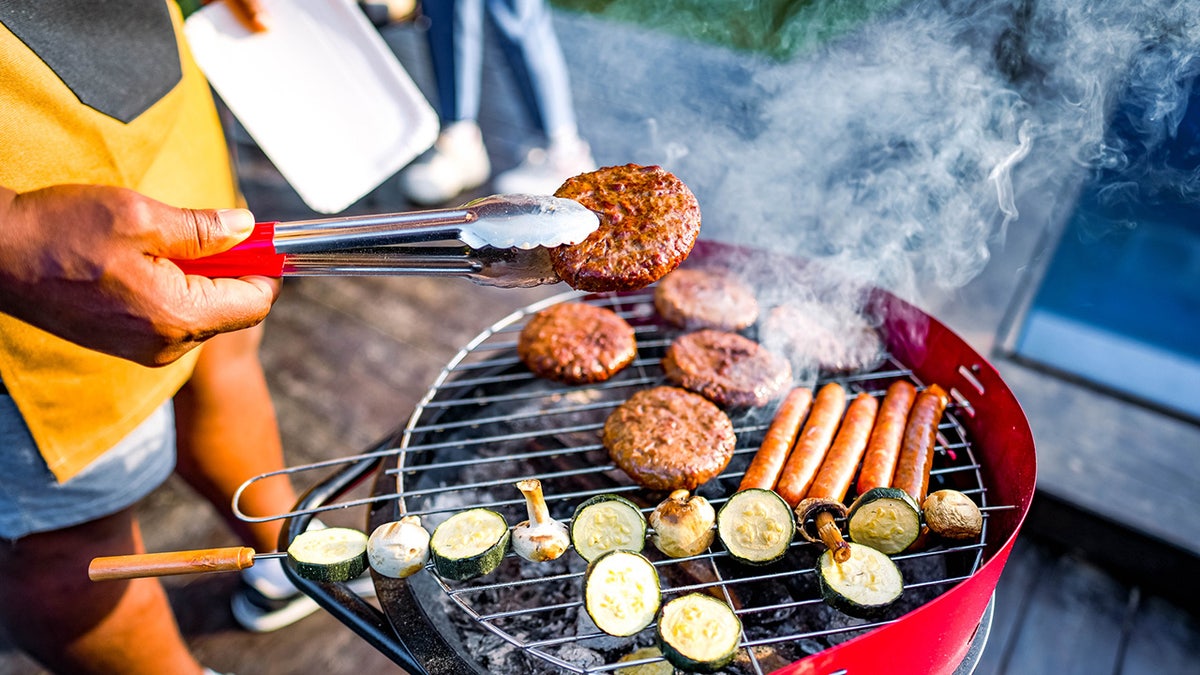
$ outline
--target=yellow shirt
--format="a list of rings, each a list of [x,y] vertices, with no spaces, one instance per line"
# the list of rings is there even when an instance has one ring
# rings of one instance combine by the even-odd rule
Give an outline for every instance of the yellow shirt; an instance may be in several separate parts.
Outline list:
[[[235,206],[239,200],[218,118],[208,86],[184,44],[179,13],[174,0],[166,0],[177,40],[182,79],[148,108],[126,124],[85,104],[44,61],[4,25],[0,25],[0,184],[21,193],[64,182],[125,186],[177,207],[212,208]],[[70,478],[125,436],[179,389],[191,374],[196,352],[164,368],[150,368],[73,345],[5,314],[0,314],[0,377],[24,417],[44,459],[60,482]],[[102,12],[103,3],[81,3]]]

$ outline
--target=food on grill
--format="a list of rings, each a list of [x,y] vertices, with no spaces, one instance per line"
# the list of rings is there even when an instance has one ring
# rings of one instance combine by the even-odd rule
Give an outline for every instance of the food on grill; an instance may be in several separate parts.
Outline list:
[[[718,404],[727,407],[757,407],[765,405],[774,398],[791,382],[792,372],[787,360],[773,353],[754,341],[736,333],[707,329],[679,336],[673,341],[661,362],[668,380],[684,388],[703,395]]]
[[[785,464],[775,489],[778,494],[793,507],[798,504],[808,491],[819,470],[835,434],[845,405],[845,389],[837,383],[829,383],[822,387],[818,392],[807,420]]]
[[[851,506],[847,519],[849,535],[852,541],[863,544],[889,555],[897,554],[909,548],[917,539],[921,532],[921,516],[919,508],[909,495],[901,489],[886,487],[875,487],[861,494]]]
[[[845,562],[850,554],[850,547],[842,536],[837,522],[846,519],[848,512],[847,507],[840,501],[828,498],[805,497],[795,509],[798,524],[802,537],[814,543],[822,543],[832,552],[836,561]]]
[[[394,578],[406,578],[423,569],[429,558],[430,533],[421,525],[419,516],[405,516],[399,520],[382,524],[373,531],[368,540],[367,554],[370,567],[383,576]]]
[[[930,493],[922,504],[926,523],[931,531],[941,536],[952,539],[970,539],[978,537],[982,531],[983,518],[979,508],[971,498],[956,490],[944,489]]]
[[[618,550],[605,553],[589,564],[585,577],[585,607],[590,617],[600,630],[611,635],[621,637],[633,635],[650,625],[659,609],[661,599],[659,577],[653,565],[639,553]]]
[[[524,496],[526,500],[528,519],[516,525],[512,530],[511,539],[512,548],[517,555],[532,562],[544,562],[554,560],[561,556],[571,544],[567,526],[551,517],[543,495],[540,481],[536,479],[527,479],[517,482],[516,486]]]
[[[575,550],[584,560],[591,562],[604,553],[613,550],[624,550],[634,552],[642,552],[645,543],[647,523],[639,508],[629,500],[614,494],[601,494],[588,499],[577,507],[573,516],[570,529],[571,540]]]
[[[869,619],[877,617],[900,598],[903,592],[903,578],[897,565],[884,553],[859,543],[850,543],[850,557],[844,562],[837,563],[828,549],[818,559],[817,574],[821,596],[827,604],[850,616]]]
[[[522,362],[537,376],[568,384],[596,383],[606,380],[633,361],[636,355],[636,342],[634,330],[629,324],[612,310],[580,302],[570,302],[553,305],[539,312],[525,325],[518,338],[517,353]]]
[[[568,179],[555,193],[556,197],[575,200],[598,214],[600,222],[599,228],[580,243],[549,249],[555,273],[572,288],[589,291],[618,291],[644,288],[673,270],[689,255],[699,234],[701,219],[700,208],[693,194],[681,180],[660,167],[629,164],[603,168]]]
[[[296,572],[303,578],[323,582],[340,582],[356,578],[366,570],[368,535],[352,528],[331,527],[318,530],[309,530],[295,537],[287,550],[288,557]]]
[[[859,474],[856,491],[861,495],[875,488],[891,486],[907,419],[916,395],[916,387],[904,380],[896,380],[888,389],[880,406]]]
[[[670,557],[679,558],[698,555],[710,546],[715,536],[714,527],[716,520],[716,511],[705,497],[689,494],[688,490],[680,489],[674,491],[653,510],[647,519],[654,530],[652,541],[658,550]]]
[[[657,311],[665,320],[676,326],[690,330],[708,328],[730,331],[738,331],[753,325],[758,316],[758,305],[753,289],[729,272],[723,270],[677,269],[662,279],[655,289],[654,304]]]
[[[729,463],[737,442],[732,423],[725,413],[710,401],[699,395],[676,387],[660,386],[637,392],[610,414],[603,427],[602,440],[613,461],[638,484],[653,490],[695,489],[720,473]]]
[[[811,389],[804,387],[798,387],[791,390],[783,400],[776,412],[760,446],[743,476],[738,489],[743,490],[755,488],[770,490],[774,489],[812,401]]]
[[[738,561],[755,565],[764,565],[776,561],[785,554],[795,534],[794,516],[790,507],[779,495],[768,489],[751,488],[735,492],[722,507],[717,516],[717,529],[722,543],[731,556]]]
[[[938,425],[949,400],[948,395],[939,385],[933,384],[919,394],[914,403],[907,422],[901,450],[891,486],[904,490],[919,504],[923,502],[927,493],[935,448]]]
[[[880,362],[885,352],[881,338],[874,328],[860,315],[849,308],[817,302],[796,302],[773,307],[767,312],[759,328],[759,340],[769,348],[785,356],[800,370],[817,366],[821,371],[837,373],[871,369]]]
[[[498,567],[503,559],[510,541],[510,533],[506,520],[498,513],[486,508],[474,508],[454,514],[435,528],[430,544],[431,556],[434,568],[440,576],[449,579],[463,581],[490,573]]]
[[[655,661],[619,668],[615,671],[616,675],[675,675],[675,669],[670,663],[664,660],[661,649],[654,647],[643,647],[618,659],[618,663],[634,662],[649,659],[658,659]]]
[[[806,497],[826,498],[841,501],[845,498],[867,446],[878,408],[878,401],[868,393],[858,393],[851,402],[846,411],[836,436],[812,484],[807,492]]]
[[[740,642],[742,629],[741,622],[728,604],[710,596],[699,593],[691,593],[672,600],[663,605],[658,621],[657,630],[660,645],[666,659],[682,671],[708,673],[715,672],[732,662]]]

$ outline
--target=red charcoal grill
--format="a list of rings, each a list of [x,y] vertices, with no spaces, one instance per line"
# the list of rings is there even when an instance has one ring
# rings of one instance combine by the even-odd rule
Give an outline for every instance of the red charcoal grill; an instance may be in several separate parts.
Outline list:
[[[365,454],[286,470],[339,469],[304,495],[280,536],[282,551],[317,512],[369,505],[366,531],[407,514],[418,514],[429,529],[459,509],[481,505],[502,512],[511,524],[524,520],[524,501],[512,483],[529,476],[541,479],[553,517],[566,520],[587,497],[604,492],[623,494],[650,510],[662,496],[645,493],[613,466],[598,439],[606,414],[635,391],[664,382],[658,360],[677,332],[656,318],[650,290],[615,294],[565,293],[515,312],[477,336],[445,367],[403,428]],[[725,673],[831,674],[876,672],[930,674],[971,671],[986,640],[993,591],[1027,511],[1035,486],[1035,457],[1030,429],[1021,408],[992,365],[940,322],[887,292],[874,291],[866,311],[879,319],[889,356],[878,369],[836,377],[852,395],[863,390],[881,397],[890,382],[903,377],[920,386],[938,382],[953,398],[940,426],[930,491],[949,486],[974,497],[986,517],[981,539],[895,557],[907,581],[902,605],[878,621],[853,620],[827,607],[817,594],[813,568],[821,547],[797,537],[784,560],[763,568],[739,566],[715,543],[708,553],[677,561],[646,548],[662,579],[664,599],[697,590],[718,594],[734,606],[745,627],[738,657]],[[570,551],[556,562],[535,565],[510,555],[493,574],[467,582],[444,581],[429,569],[404,581],[375,575],[379,609],[349,592],[343,584],[314,583],[287,572],[319,604],[402,667],[413,673],[554,672],[603,673],[649,661],[618,662],[619,657],[654,642],[652,628],[622,640],[606,636],[588,622],[582,606],[583,560]],[[636,327],[639,353],[633,364],[606,383],[571,388],[537,379],[515,357],[515,337],[529,315],[563,300],[580,300],[614,309]],[[699,489],[718,509],[735,487],[769,424],[772,408],[731,413],[739,444],[726,472]],[[686,266],[752,255],[757,267],[797,263],[702,240]],[[375,478],[369,498],[338,500],[371,475]]]

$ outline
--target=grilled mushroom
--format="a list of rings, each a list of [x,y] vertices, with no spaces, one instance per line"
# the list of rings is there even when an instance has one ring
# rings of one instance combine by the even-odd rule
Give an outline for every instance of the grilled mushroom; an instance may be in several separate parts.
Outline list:
[[[661,552],[671,557],[686,557],[699,554],[709,547],[715,536],[714,526],[716,519],[715,510],[705,498],[697,495],[689,495],[688,490],[680,489],[670,493],[668,497],[655,508],[648,518],[649,523],[654,530],[652,541]]]
[[[512,533],[512,548],[520,557],[533,562],[544,562],[554,560],[563,554],[568,547],[570,542],[568,527],[561,522],[551,518],[543,496],[540,481],[536,479],[526,479],[515,484],[526,498],[529,519],[515,526]]]

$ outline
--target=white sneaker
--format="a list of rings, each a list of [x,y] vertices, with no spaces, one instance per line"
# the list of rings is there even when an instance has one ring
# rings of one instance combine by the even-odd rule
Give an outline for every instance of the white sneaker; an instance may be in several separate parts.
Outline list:
[[[530,151],[524,161],[516,167],[497,176],[494,181],[494,189],[500,194],[523,194],[552,195],[568,178],[597,169],[587,142],[577,138],[555,141],[546,148],[535,148]]]
[[[399,186],[403,194],[414,203],[421,205],[435,205],[444,203],[465,191],[478,187],[488,179],[491,168],[478,124],[468,121],[460,121],[452,124],[443,129],[431,150],[400,173]]]

